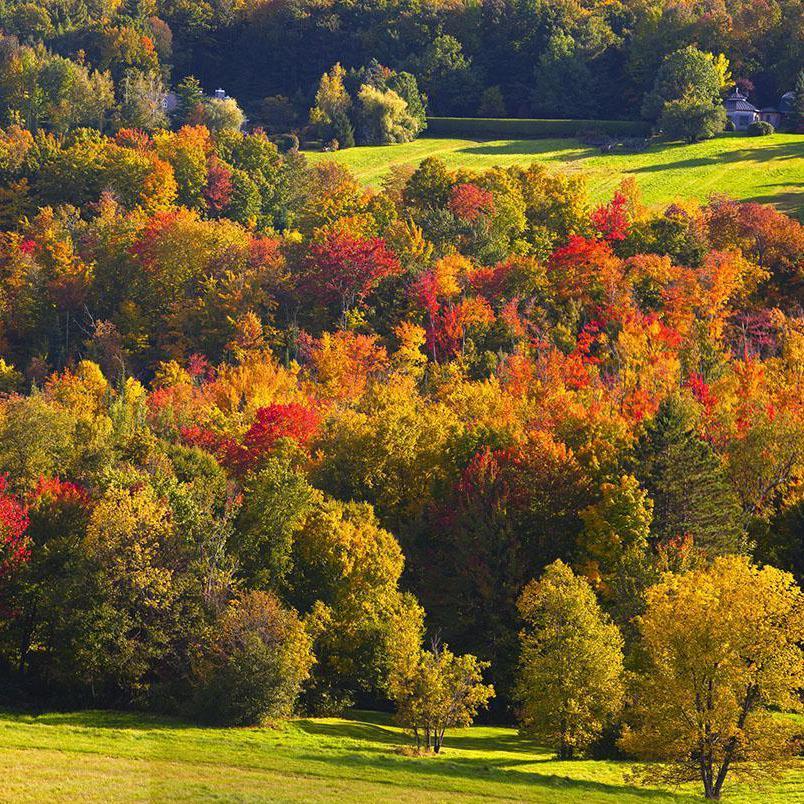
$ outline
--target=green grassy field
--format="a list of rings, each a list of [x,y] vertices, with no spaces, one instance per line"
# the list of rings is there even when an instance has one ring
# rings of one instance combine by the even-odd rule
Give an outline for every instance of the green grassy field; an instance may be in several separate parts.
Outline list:
[[[276,729],[205,729],[162,718],[109,712],[35,715],[0,713],[0,801],[22,802],[256,801],[354,802],[373,801],[514,801],[608,803],[702,801],[695,788],[674,792],[634,787],[626,778],[629,764],[603,761],[560,762],[507,728],[478,727],[449,733],[443,753],[436,757],[403,756],[398,749],[408,741],[386,716],[363,712],[346,719],[295,720]],[[802,769],[761,788],[731,787],[724,796],[725,801],[770,804],[804,801],[804,762]]]
[[[407,144],[379,147],[359,147],[334,153],[307,153],[312,160],[333,159],[350,167],[364,184],[377,185],[392,165],[416,164],[428,156],[439,156],[451,168],[485,169],[495,165],[507,166],[541,161],[573,171],[587,173],[591,200],[596,202],[610,198],[618,183],[626,176],[635,175],[647,205],[661,205],[683,197],[705,201],[712,193],[725,193],[738,199],[772,203],[784,211],[804,217],[804,135],[776,134],[771,137],[757,138],[732,134],[692,145],[676,143],[652,145],[645,153],[601,155],[598,149],[584,146],[575,140],[563,139],[479,141],[458,139],[423,138]]]

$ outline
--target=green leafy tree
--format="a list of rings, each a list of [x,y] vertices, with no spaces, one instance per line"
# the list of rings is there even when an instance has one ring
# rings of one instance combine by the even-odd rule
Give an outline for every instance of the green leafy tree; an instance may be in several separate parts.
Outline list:
[[[199,625],[198,588],[194,592],[188,587],[183,569],[188,558],[167,503],[154,488],[138,478],[125,478],[127,483],[111,486],[92,510],[82,547],[91,567],[86,579],[92,590],[90,604],[83,614],[81,632],[75,639],[74,648],[79,677],[94,693],[108,700],[132,701],[150,693],[159,668],[180,662],[177,652],[193,641]],[[134,488],[126,487],[133,480]]]
[[[292,131],[298,126],[298,116],[296,108],[290,99],[283,95],[275,95],[264,98],[260,105],[260,118],[269,132],[276,133],[284,133]]]
[[[766,562],[792,573],[800,585],[804,583],[804,541],[799,537],[804,530],[804,499],[784,508],[769,520],[757,519],[752,522],[750,533],[752,540],[756,543],[755,556],[758,561]]]
[[[353,103],[346,89],[344,81],[346,73],[343,67],[338,62],[332,69],[321,77],[315,100],[315,105],[310,111],[310,122],[315,128],[320,139],[325,142],[333,139],[337,140],[341,148],[354,146],[354,130],[348,114]]]
[[[402,71],[393,73],[386,81],[387,87],[404,99],[407,105],[407,112],[415,122],[414,137],[426,128],[426,98],[421,95],[415,76],[408,72]]]
[[[710,139],[723,131],[727,120],[724,107],[720,104],[715,104],[693,91],[684,94],[681,98],[666,101],[662,110],[659,122],[662,132],[667,136],[674,139],[682,139],[689,144],[705,139]]]
[[[214,132],[225,130],[239,131],[247,121],[244,113],[234,98],[206,98],[203,105],[203,119],[208,128]]]
[[[418,121],[409,113],[406,101],[393,90],[381,90],[365,83],[359,90],[358,97],[360,104],[360,126],[358,131],[361,144],[383,145],[411,141],[418,131]]]
[[[623,475],[618,482],[601,484],[601,500],[579,512],[585,527],[579,539],[579,560],[586,574],[594,580],[617,623],[627,629],[633,616],[641,612],[644,604],[644,591],[655,576],[649,552],[651,524],[653,520],[653,502],[632,475]]]
[[[481,96],[477,112],[479,117],[499,118],[507,117],[507,111],[503,95],[499,86],[492,86],[485,89]]]
[[[78,486],[55,479],[46,480],[42,477],[29,497],[28,514],[30,523],[27,532],[30,548],[29,559],[21,564],[17,572],[4,583],[3,594],[5,602],[15,613],[0,630],[3,653],[30,690],[38,691],[48,679],[62,689],[74,687],[75,679],[70,677],[75,668],[70,663],[71,642],[76,635],[82,609],[87,603],[86,589],[87,567],[81,548],[89,514],[88,494]]]
[[[194,662],[193,683],[195,687],[196,712],[203,720],[222,725],[257,725],[291,716],[303,682],[307,679],[314,661],[311,639],[296,612],[284,608],[276,597],[265,592],[254,591],[245,593],[232,602],[213,626],[211,643]]]
[[[721,73],[712,54],[704,52],[691,45],[668,54],[658,69],[652,90],[645,96],[642,107],[642,114],[647,119],[659,121],[667,103],[689,97],[690,105],[695,99],[702,107],[707,104],[712,107],[721,105]]]
[[[0,421],[0,472],[7,472],[21,488],[32,488],[40,476],[51,476],[63,470],[73,456],[73,435],[76,425],[75,419],[70,413],[50,404],[39,393],[28,397],[13,397],[6,401]]]
[[[451,184],[451,180],[444,162],[436,157],[427,157],[419,165],[411,176],[404,190],[404,197],[407,204],[423,209],[431,209],[443,207],[447,202]]]
[[[395,639],[405,643],[420,633],[422,614],[415,600],[398,591],[404,560],[400,547],[391,533],[380,527],[371,507],[364,503],[344,503],[324,498],[315,503],[294,540],[291,571],[288,575],[286,600],[310,619],[315,639],[314,648],[318,663],[307,694],[308,704],[318,711],[338,711],[353,701],[358,693],[377,693],[384,688],[390,654]]]
[[[294,537],[304,522],[304,518],[317,496],[302,473],[281,459],[271,458],[261,471],[248,477],[245,483],[242,506],[238,520],[235,538],[235,553],[238,557],[242,572],[252,586],[265,589],[281,590],[291,569]]]
[[[799,131],[804,125],[804,68],[797,73],[794,89],[793,113],[792,128],[793,131]]]
[[[464,54],[461,42],[450,34],[441,34],[427,43],[420,55],[411,57],[408,69],[414,74],[424,90],[435,113],[456,115],[472,113],[477,107],[477,100],[480,90],[472,68],[472,60]]]
[[[197,123],[203,118],[203,110],[204,94],[200,83],[195,76],[190,75],[181,80],[176,87],[177,104],[174,117],[178,125],[193,124]]]
[[[597,95],[596,80],[583,54],[579,52],[573,37],[563,32],[557,32],[551,36],[546,49],[541,55],[535,73],[535,81],[531,102],[536,116],[550,116],[556,109],[561,108],[565,116],[581,118],[594,118],[597,114]]]
[[[616,626],[600,608],[589,584],[583,579],[575,576],[568,566],[559,560],[547,567],[540,580],[528,584],[519,599],[518,606],[525,625],[520,637],[522,650],[517,685],[517,695],[522,704],[521,732],[545,741],[557,750],[560,759],[570,759],[588,747],[619,712],[624,696],[622,638]]]

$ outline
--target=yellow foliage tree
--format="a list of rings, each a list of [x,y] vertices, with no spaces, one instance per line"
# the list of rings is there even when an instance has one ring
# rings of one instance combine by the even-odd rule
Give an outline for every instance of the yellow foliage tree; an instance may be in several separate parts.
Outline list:
[[[706,799],[719,800],[727,775],[748,779],[777,774],[792,758],[791,722],[777,711],[801,711],[800,689],[804,686],[804,596],[791,575],[769,566],[758,568],[742,555],[717,558],[711,565],[679,575],[669,575],[647,592],[647,611],[638,621],[650,666],[639,682],[633,711],[634,725],[623,733],[620,747],[641,759],[655,760],[638,774],[643,781],[677,783],[700,780]]]
[[[447,728],[469,726],[481,708],[485,708],[495,693],[493,686],[482,684],[482,672],[490,663],[480,661],[471,654],[456,656],[447,647],[436,644],[431,651],[421,651],[415,660],[398,666],[391,674],[390,691],[397,708],[397,720],[413,734],[418,746],[439,754]]]

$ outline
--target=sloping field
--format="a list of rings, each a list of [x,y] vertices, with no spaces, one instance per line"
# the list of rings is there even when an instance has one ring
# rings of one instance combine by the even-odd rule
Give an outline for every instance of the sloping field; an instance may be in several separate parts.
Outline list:
[[[167,719],[109,712],[33,715],[0,714],[0,801],[29,802],[159,802],[163,801],[312,802],[436,802],[529,801],[553,803],[614,804],[703,801],[695,787],[675,792],[635,787],[626,777],[630,764],[602,761],[560,761],[507,728],[475,727],[449,733],[443,753],[436,757],[404,756],[398,749],[409,741],[383,714],[357,712],[352,718],[295,720],[276,729],[204,729]],[[723,800],[737,804],[780,804],[804,800],[804,767],[761,788],[730,787]]]
[[[307,153],[310,160],[333,159],[351,168],[366,185],[378,185],[392,165],[417,164],[427,156],[438,156],[451,168],[485,169],[494,166],[527,165],[535,161],[587,174],[590,197],[593,202],[607,200],[623,177],[635,176],[647,205],[664,205],[677,199],[692,198],[704,201],[714,193],[724,193],[737,199],[770,203],[791,214],[804,218],[804,135],[777,134],[763,138],[729,134],[698,144],[654,144],[645,153],[602,155],[598,149],[584,146],[574,139],[509,140],[485,141],[458,139],[423,138],[407,144],[377,147],[359,147],[334,153]]]

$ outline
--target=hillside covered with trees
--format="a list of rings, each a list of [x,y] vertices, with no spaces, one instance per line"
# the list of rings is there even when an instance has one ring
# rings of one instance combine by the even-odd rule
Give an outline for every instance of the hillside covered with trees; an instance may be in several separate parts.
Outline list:
[[[693,780],[714,800],[728,778],[777,774],[797,763],[804,626],[804,226],[770,207],[724,197],[648,209],[631,178],[604,204],[589,204],[584,178],[538,165],[451,170],[436,157],[390,169],[380,188],[368,189],[335,161],[308,162],[292,140],[247,127],[237,101],[200,90],[219,75],[246,106],[270,96],[273,111],[313,105],[312,123],[368,142],[411,139],[424,123],[420,88],[440,111],[473,97],[538,98],[554,114],[547,90],[522,94],[514,75],[562,89],[560,103],[591,90],[598,114],[617,116],[613,97],[667,114],[681,103],[716,105],[725,60],[771,96],[795,78],[800,3],[730,4],[728,13],[691,4],[451,4],[409,7],[343,4],[51,3],[0,5],[0,104],[0,612],[0,693],[9,706],[139,708],[219,725],[249,725],[361,707],[393,710],[422,753],[439,753],[450,731],[482,716],[519,727],[567,761],[582,755],[638,758],[643,779],[672,785]],[[708,95],[672,89],[676,61],[703,72]],[[171,66],[176,77],[175,108],[165,106]],[[277,92],[314,94],[285,108]]]

